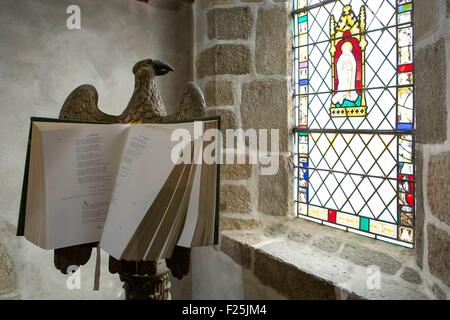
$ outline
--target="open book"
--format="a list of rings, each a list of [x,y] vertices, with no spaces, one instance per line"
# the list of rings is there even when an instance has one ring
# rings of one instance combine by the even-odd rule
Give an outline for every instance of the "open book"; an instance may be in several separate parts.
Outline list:
[[[170,257],[175,246],[191,247],[217,244],[218,234],[219,154],[218,143],[219,135],[209,131],[208,139],[204,134],[209,129],[219,129],[220,118],[209,118],[183,122],[158,124],[112,124],[80,123],[41,118],[32,118],[17,235],[23,235],[30,241],[44,249],[56,249],[85,243],[100,242],[100,246],[114,258],[135,261]],[[206,149],[210,152],[208,161],[204,161]]]

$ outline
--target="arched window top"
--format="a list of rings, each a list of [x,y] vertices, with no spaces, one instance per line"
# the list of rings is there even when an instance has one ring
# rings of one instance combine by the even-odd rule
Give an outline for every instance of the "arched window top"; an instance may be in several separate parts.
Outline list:
[[[341,229],[409,247],[414,245],[415,190],[414,143],[414,76],[413,53],[413,0],[294,0],[292,9],[293,31],[293,81],[295,121],[296,208],[298,216]]]

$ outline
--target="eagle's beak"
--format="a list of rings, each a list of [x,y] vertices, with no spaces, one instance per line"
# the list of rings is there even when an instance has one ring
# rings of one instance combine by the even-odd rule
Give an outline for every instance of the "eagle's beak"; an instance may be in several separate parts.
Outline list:
[[[155,74],[158,76],[164,75],[171,71],[174,71],[173,67],[170,66],[170,65],[158,60],[153,60],[152,63],[152,65],[155,71]]]

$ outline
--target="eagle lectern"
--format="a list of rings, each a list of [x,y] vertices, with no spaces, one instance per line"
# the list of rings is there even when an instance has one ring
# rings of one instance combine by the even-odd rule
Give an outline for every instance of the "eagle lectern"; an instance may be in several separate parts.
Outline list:
[[[161,123],[176,120],[184,120],[205,117],[205,103],[203,95],[199,87],[192,82],[185,85],[179,113],[167,115],[155,81],[157,76],[162,76],[174,70],[171,66],[158,60],[146,59],[135,64],[133,71],[135,78],[135,88],[129,103],[121,115],[116,116],[107,114],[101,111],[98,106],[98,93],[93,85],[82,85],[73,90],[64,103],[59,116],[63,120],[71,120],[110,123]],[[124,285],[127,300],[165,300],[170,299],[170,285],[168,274],[170,269],[173,276],[180,279],[189,272],[190,262],[190,249],[176,246],[170,259],[155,261],[134,261],[118,260],[109,256],[109,271],[113,274],[117,273]],[[56,268],[63,273],[67,273],[69,266],[80,266],[85,264],[89,261],[93,248],[97,246],[97,242],[57,249],[54,252],[54,263]]]

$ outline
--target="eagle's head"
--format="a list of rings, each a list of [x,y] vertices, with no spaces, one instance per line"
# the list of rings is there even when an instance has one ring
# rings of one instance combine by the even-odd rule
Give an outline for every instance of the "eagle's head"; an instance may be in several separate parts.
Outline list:
[[[158,60],[146,59],[136,63],[133,68],[133,73],[137,76],[146,75],[144,76],[149,76],[150,78],[154,78],[155,76],[159,76],[164,75],[171,71],[174,71],[173,67],[170,66],[170,65]]]

